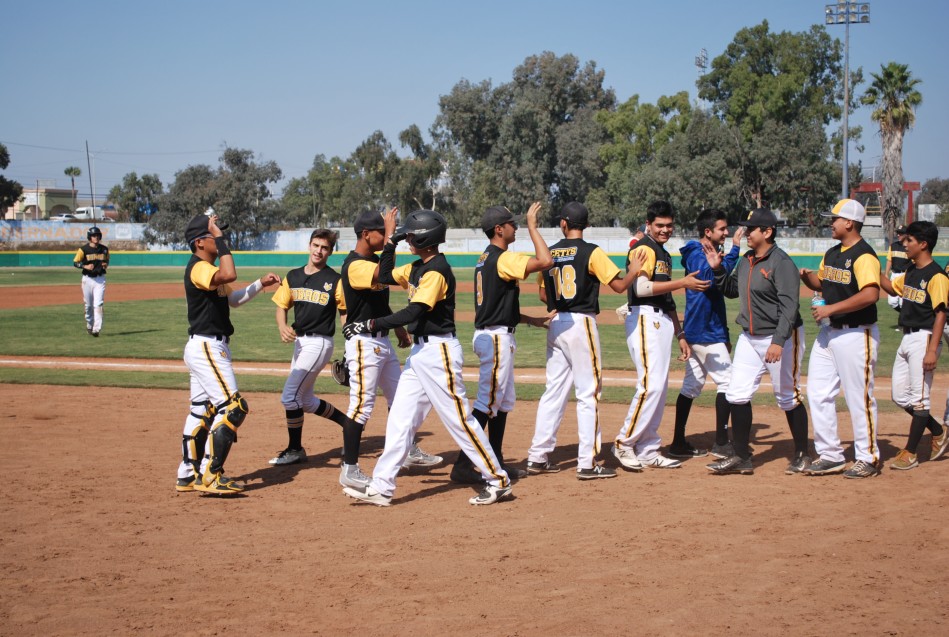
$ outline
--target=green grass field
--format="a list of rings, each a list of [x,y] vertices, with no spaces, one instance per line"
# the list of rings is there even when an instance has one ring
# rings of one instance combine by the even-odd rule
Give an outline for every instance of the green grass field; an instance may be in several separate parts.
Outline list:
[[[0,310],[0,355],[180,359],[187,330],[186,307],[184,298],[120,302],[110,302],[106,293],[104,334],[93,341],[85,332],[82,303]],[[245,306],[231,312],[236,334],[231,346],[236,361],[288,362],[293,349],[279,340],[275,322],[275,307],[266,293]],[[132,387],[187,387],[187,378],[181,374],[135,372],[118,374],[102,371],[0,369],[0,381],[81,385],[116,385]],[[38,296],[46,285],[76,285],[76,299],[80,299],[78,273],[70,268],[0,269],[0,288],[13,285],[34,287]],[[628,352],[623,325],[600,325],[600,335],[605,369],[634,371]],[[881,341],[876,375],[889,376],[901,333],[894,331],[896,316],[883,299],[878,303]],[[521,367],[544,367],[546,357],[546,331],[523,326],[518,332],[517,365]],[[109,283],[179,283],[183,274],[180,268],[117,268],[109,273]],[[241,387],[251,391],[280,391],[283,379],[267,376],[241,376]],[[469,365],[475,361],[470,345],[474,326],[469,322],[458,322],[458,331]],[[526,284],[521,303],[527,313],[541,313],[543,309],[532,284]],[[809,312],[809,297],[801,300],[808,345],[817,333]],[[628,388],[604,388],[604,400],[624,402],[630,399]],[[601,310],[606,314],[622,303],[621,295],[602,295]],[[518,395],[527,399],[540,397],[542,385],[521,384]],[[458,310],[473,311],[472,293],[458,293]],[[242,281],[250,281],[266,272],[260,269],[244,269],[238,272]],[[392,305],[395,310],[407,303],[405,292],[392,290]],[[335,394],[342,390],[330,381],[320,381],[316,391]],[[460,282],[473,278],[470,268],[455,271]],[[729,317],[737,314],[737,301],[728,301]],[[342,335],[337,331],[336,352],[342,352]],[[678,371],[684,366],[673,360],[672,369]],[[737,326],[731,327],[733,341],[738,332]],[[706,391],[699,403],[713,395]],[[403,361],[408,350],[400,350]],[[804,374],[808,370],[805,355]]]

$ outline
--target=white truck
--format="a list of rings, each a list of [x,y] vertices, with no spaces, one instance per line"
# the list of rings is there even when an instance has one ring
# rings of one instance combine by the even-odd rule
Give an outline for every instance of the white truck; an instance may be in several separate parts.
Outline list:
[[[93,207],[78,207],[74,213],[75,220],[86,221],[103,221],[108,222],[112,220],[105,217],[102,207],[97,206]]]

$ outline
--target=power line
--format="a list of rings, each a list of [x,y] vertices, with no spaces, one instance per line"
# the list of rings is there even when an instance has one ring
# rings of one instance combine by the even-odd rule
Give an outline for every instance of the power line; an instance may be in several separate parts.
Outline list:
[[[216,153],[221,152],[221,149],[211,149],[209,150],[175,151],[169,152],[132,152],[97,150],[90,151],[96,155],[125,155],[158,156],[193,155],[198,154]],[[0,140],[0,143],[11,146],[16,146],[29,148],[67,152],[84,153],[82,149],[52,147]]]

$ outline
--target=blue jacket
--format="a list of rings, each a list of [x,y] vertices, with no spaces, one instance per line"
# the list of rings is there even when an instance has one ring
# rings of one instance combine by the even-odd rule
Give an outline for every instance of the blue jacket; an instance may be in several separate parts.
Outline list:
[[[698,271],[697,277],[712,282],[711,286],[704,292],[686,290],[686,302],[683,327],[686,339],[691,344],[726,343],[729,339],[724,295],[715,285],[715,276],[706,259],[700,241],[690,240],[680,250],[681,262],[686,274]],[[731,273],[740,256],[739,247],[733,244],[731,250],[724,256],[722,265],[727,272]]]

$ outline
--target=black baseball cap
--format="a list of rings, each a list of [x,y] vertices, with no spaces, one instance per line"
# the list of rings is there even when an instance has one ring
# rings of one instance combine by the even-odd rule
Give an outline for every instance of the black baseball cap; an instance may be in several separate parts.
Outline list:
[[[905,235],[907,232],[907,226],[903,225],[900,225],[900,226],[896,228],[896,234]]]
[[[587,209],[583,204],[574,201],[568,203],[562,208],[558,217],[572,224],[586,227],[588,224],[588,218],[589,214]]]
[[[767,208],[757,208],[749,213],[747,218],[738,222],[738,225],[746,227],[777,227],[777,218],[773,211]]]
[[[523,219],[516,217],[506,206],[493,206],[486,209],[481,220],[481,227],[483,231],[488,232],[498,225],[503,225],[509,223],[519,224]]]
[[[378,211],[367,210],[360,213],[357,217],[354,223],[354,230],[358,237],[363,230],[378,230],[382,231],[385,227],[383,215]]]
[[[203,214],[199,214],[190,220],[185,232],[185,239],[188,244],[192,244],[196,240],[204,237],[211,236],[209,229],[210,218]]]

